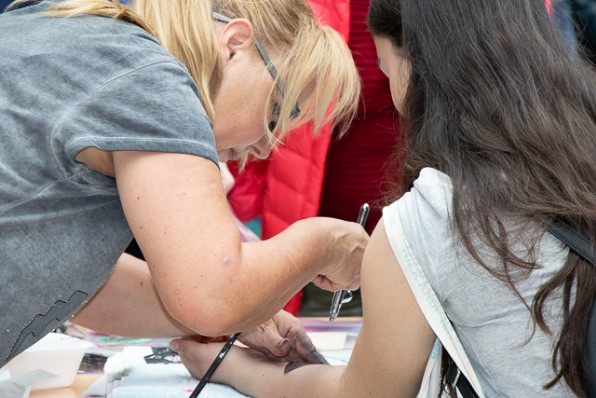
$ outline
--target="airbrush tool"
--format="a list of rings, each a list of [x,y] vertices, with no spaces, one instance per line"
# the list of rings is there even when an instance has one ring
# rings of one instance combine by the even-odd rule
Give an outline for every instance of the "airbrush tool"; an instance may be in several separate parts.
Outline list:
[[[350,290],[343,290],[334,292],[329,315],[329,321],[333,322],[337,317],[341,308],[342,304],[347,303],[351,301],[353,296]],[[370,206],[365,202],[360,208],[357,220],[358,224],[364,226],[366,222],[368,215],[370,211]]]

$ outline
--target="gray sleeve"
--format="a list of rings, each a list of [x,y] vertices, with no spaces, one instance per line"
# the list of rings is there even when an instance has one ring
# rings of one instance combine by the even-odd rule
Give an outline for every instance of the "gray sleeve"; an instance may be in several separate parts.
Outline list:
[[[55,124],[52,133],[52,144],[57,160],[67,167],[74,164],[74,159],[79,152],[88,147],[94,147],[107,151],[132,150],[183,153],[205,157],[217,163],[218,159],[211,124],[202,106],[196,86],[191,78],[182,66],[173,62],[158,62],[121,75],[109,81],[82,97],[61,115]]]

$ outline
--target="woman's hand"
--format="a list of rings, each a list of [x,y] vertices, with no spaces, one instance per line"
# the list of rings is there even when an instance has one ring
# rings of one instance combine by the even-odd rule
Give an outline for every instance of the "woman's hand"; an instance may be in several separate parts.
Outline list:
[[[250,374],[258,369],[269,370],[279,368],[279,373],[290,364],[294,366],[302,366],[306,364],[327,364],[326,360],[316,349],[298,318],[282,310],[270,320],[255,328],[240,334],[239,340],[250,348],[243,348],[236,346],[231,347],[225,359],[211,378],[211,381],[228,384],[236,388],[243,387],[250,387],[255,380]],[[194,378],[202,378],[219,353],[223,345],[222,339],[206,338],[199,339],[191,337],[172,340],[170,344],[171,348],[178,353],[183,363]]]
[[[299,360],[286,362],[287,358],[279,359],[272,359],[261,351],[237,346],[232,346],[218,368],[210,378],[211,382],[222,383],[230,386],[248,396],[260,396],[279,397],[287,394],[298,397],[310,397],[313,387],[323,390],[327,389],[326,384],[336,386],[344,367],[337,366],[308,364]],[[218,343],[203,344],[187,338],[172,340],[170,347],[179,354],[181,360],[194,378],[203,378],[224,344]],[[313,381],[313,386],[305,385],[305,380]],[[324,391],[322,396],[330,396]]]
[[[362,259],[369,237],[363,227],[356,223],[325,217],[315,217],[298,221],[295,225],[303,224],[317,231],[325,231],[325,241],[321,241],[318,245],[325,245],[324,255],[320,259],[321,264],[325,265],[319,274],[311,281],[320,288],[331,291],[335,291],[344,289],[355,290],[360,287],[360,275]]]
[[[327,363],[323,356],[319,353],[314,345],[306,333],[299,319],[287,312],[282,310],[278,313],[270,320],[253,329],[240,333],[239,340],[243,343],[259,352],[265,357],[272,359],[278,359],[287,362],[298,361],[321,364]]]

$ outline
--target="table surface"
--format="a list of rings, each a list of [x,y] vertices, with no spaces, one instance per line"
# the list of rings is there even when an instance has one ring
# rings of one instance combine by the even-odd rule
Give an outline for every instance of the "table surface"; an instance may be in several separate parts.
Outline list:
[[[79,398],[83,392],[101,376],[101,374],[80,374],[75,377],[73,384],[67,388],[59,388],[43,390],[35,390],[30,393],[30,398]]]
[[[300,318],[308,334],[309,333],[318,334],[328,332],[346,332],[348,337],[345,343],[347,349],[352,347],[361,324],[361,318],[351,317],[341,317],[332,323],[326,318],[311,317],[313,318]],[[67,388],[60,388],[41,390],[35,390],[31,392],[30,398],[79,398],[84,391],[103,375],[100,373],[94,373],[90,374],[78,374],[75,378],[73,384]]]

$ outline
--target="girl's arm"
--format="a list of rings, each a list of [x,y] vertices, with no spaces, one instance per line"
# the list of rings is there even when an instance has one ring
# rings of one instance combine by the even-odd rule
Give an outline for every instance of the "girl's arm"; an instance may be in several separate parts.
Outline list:
[[[323,398],[344,397],[415,397],[418,391],[425,367],[435,340],[434,334],[428,325],[394,256],[385,232],[382,219],[373,234],[365,253],[362,268],[362,280],[363,324],[350,360],[346,367],[319,365],[302,366],[288,372],[294,365],[262,359],[254,351],[233,347],[211,380],[229,384],[248,395],[258,397],[319,397]],[[201,377],[222,345],[214,344],[199,344],[185,340],[177,340],[174,344],[185,364],[195,377]]]

